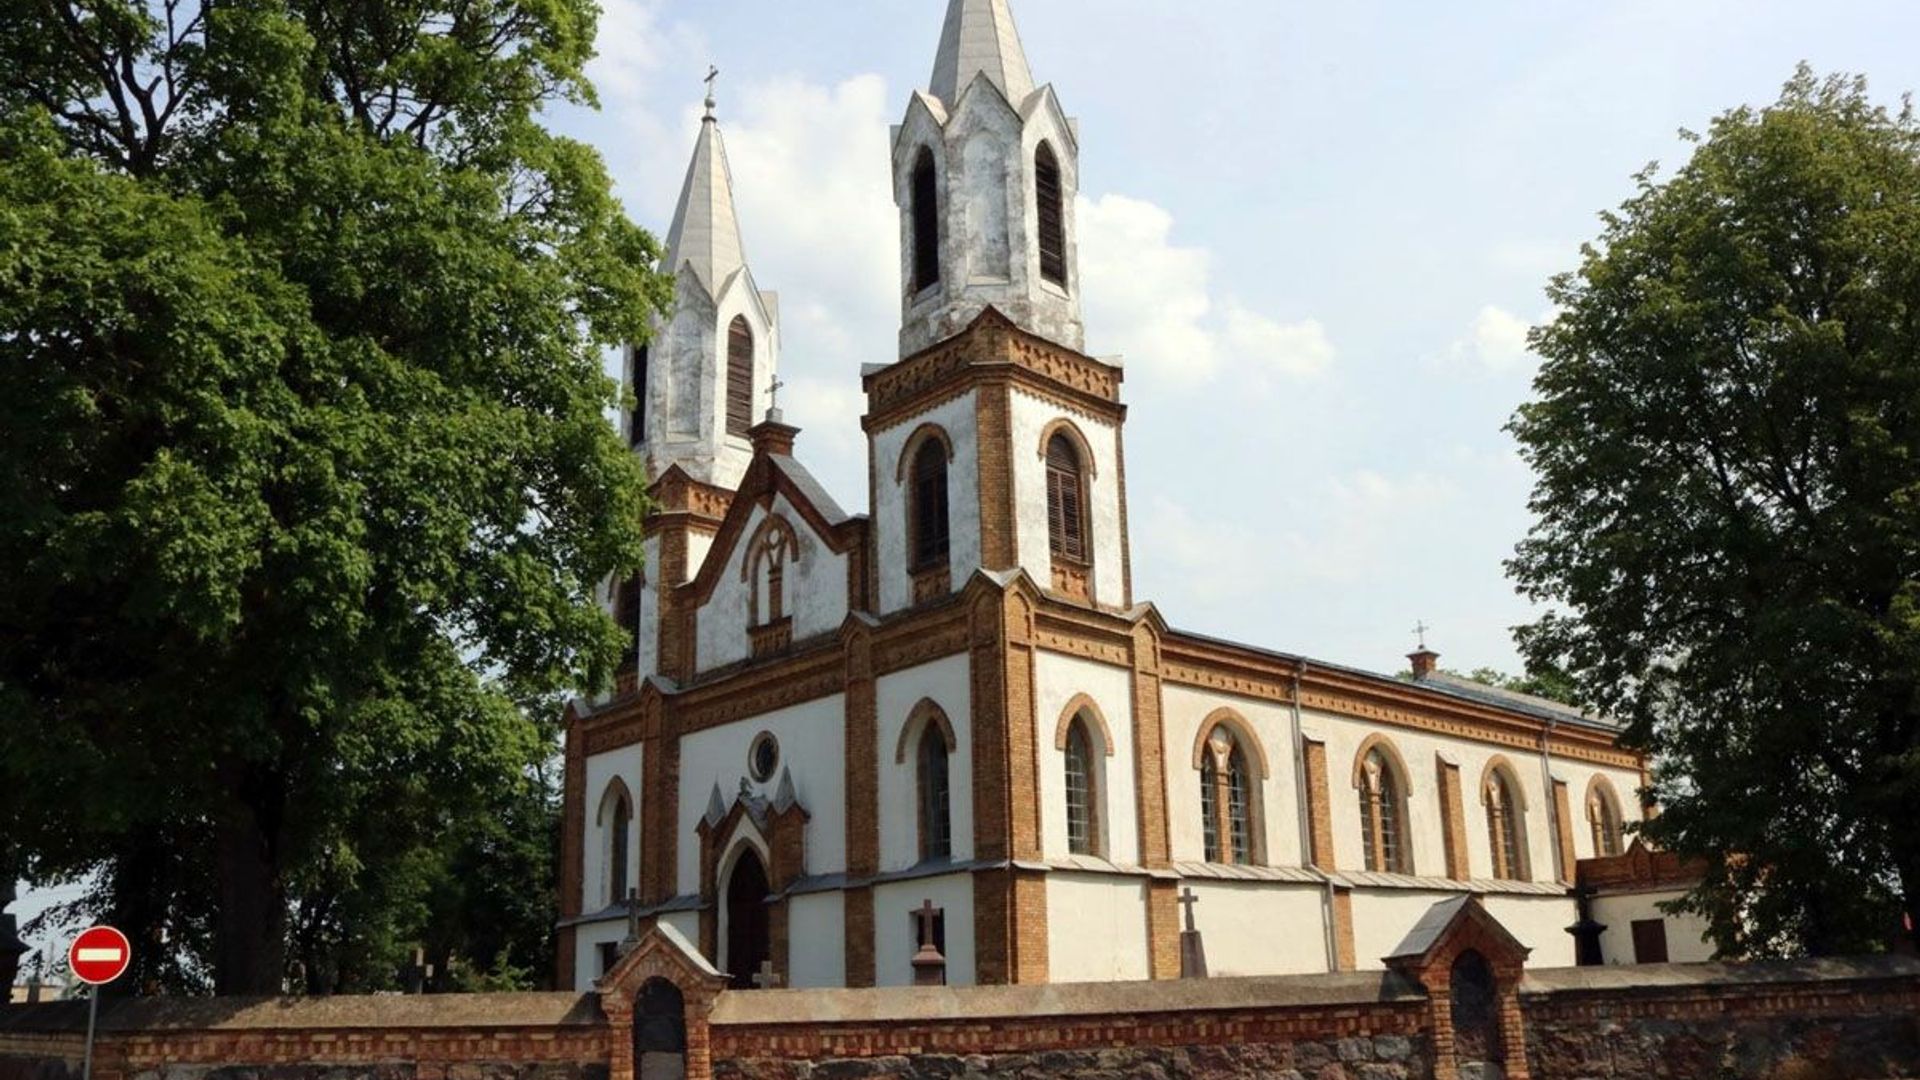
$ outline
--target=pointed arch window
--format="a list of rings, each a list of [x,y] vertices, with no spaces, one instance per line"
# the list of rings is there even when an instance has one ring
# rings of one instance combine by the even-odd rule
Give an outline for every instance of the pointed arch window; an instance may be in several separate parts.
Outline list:
[[[922,147],[915,161],[911,175],[911,205],[914,265],[913,289],[916,294],[937,283],[941,277],[939,244],[940,238],[936,168],[930,148]]]
[[[1403,783],[1397,766],[1380,747],[1367,751],[1361,762],[1359,781],[1360,815],[1366,868],[1373,872],[1412,873],[1407,841],[1406,807]]]
[[[1623,827],[1621,814],[1611,786],[1602,780],[1595,784],[1588,797],[1588,815],[1592,832],[1593,850],[1596,856],[1617,856],[1623,851]]]
[[[630,446],[636,447],[646,442],[646,407],[648,395],[648,376],[649,346],[643,343],[633,347],[630,380],[630,386],[636,398],[630,414],[629,432]]]
[[[1486,810],[1489,841],[1495,879],[1525,880],[1527,876],[1526,855],[1524,844],[1524,808],[1518,800],[1516,787],[1511,777],[1504,768],[1495,766],[1488,775],[1483,794]]]
[[[632,836],[633,806],[625,785],[617,779],[611,783],[603,796],[599,818],[604,837],[605,899],[608,905],[617,904],[629,895],[632,886],[629,859],[629,852]]]
[[[1073,441],[1062,432],[1056,432],[1047,443],[1046,463],[1050,550],[1053,556],[1079,562],[1087,561],[1085,506],[1085,478],[1080,454]]]
[[[1258,861],[1259,834],[1256,827],[1256,789],[1249,756],[1241,738],[1227,724],[1212,724],[1199,751],[1200,785],[1204,857],[1208,862],[1252,865]]]
[[[1099,780],[1094,745],[1083,716],[1077,716],[1071,721],[1067,734],[1065,753],[1066,805],[1068,847],[1071,854],[1094,855],[1100,854],[1101,842],[1099,805]]]
[[[925,438],[916,452],[912,463],[911,526],[911,570],[916,572],[947,564],[949,556],[948,449],[944,441],[936,438]]]
[[[951,830],[949,752],[945,733],[937,723],[927,722],[920,736],[918,759],[919,770],[918,785],[921,846],[922,860],[943,859],[951,856]]]
[[[752,426],[754,335],[744,316],[736,316],[730,325],[728,336],[727,419],[727,430],[730,435],[745,436]]]
[[[1042,278],[1065,289],[1068,284],[1064,205],[1064,190],[1060,166],[1051,145],[1042,141],[1035,153],[1035,179],[1039,264]]]

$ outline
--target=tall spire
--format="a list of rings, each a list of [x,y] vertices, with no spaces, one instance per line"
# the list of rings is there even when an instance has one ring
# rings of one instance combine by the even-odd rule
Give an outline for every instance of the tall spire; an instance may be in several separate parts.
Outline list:
[[[930,92],[951,108],[977,76],[983,73],[1016,107],[1034,91],[1034,83],[1007,0],[950,0],[930,85]]]
[[[700,133],[667,239],[668,271],[677,274],[682,267],[690,264],[710,295],[717,295],[729,277],[744,265],[744,252],[734,205],[731,176],[724,145],[714,111],[713,81],[719,72],[712,70],[707,78],[708,90]]]

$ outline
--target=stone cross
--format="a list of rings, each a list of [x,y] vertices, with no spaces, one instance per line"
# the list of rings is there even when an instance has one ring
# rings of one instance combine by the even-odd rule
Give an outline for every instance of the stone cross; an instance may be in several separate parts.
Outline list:
[[[934,943],[934,921],[942,915],[942,909],[936,908],[928,897],[921,907],[912,912],[918,923],[919,948],[912,960],[914,986],[940,986],[946,984],[946,960]]]
[[[640,937],[640,907],[637,896],[637,889],[631,887],[624,901],[627,911],[627,920],[628,926],[626,938],[618,945],[618,954],[623,955],[637,947]]]
[[[1185,928],[1180,935],[1180,974],[1182,978],[1206,978],[1209,974],[1202,936],[1195,926],[1193,907],[1199,900],[1190,887],[1184,887],[1178,901],[1185,910]]]
[[[769,959],[762,962],[758,971],[751,979],[757,989],[778,989],[781,985],[781,979],[775,972],[773,962]]]

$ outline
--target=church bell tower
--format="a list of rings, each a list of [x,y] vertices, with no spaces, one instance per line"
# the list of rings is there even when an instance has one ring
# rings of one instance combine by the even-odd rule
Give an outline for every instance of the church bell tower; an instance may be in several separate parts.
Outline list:
[[[706,109],[668,237],[664,269],[675,275],[674,304],[665,320],[657,322],[651,343],[628,348],[629,384],[639,402],[626,420],[630,444],[647,461],[649,477],[657,480],[676,464],[694,481],[726,489],[737,487],[753,455],[747,432],[760,419],[757,410],[773,380],[779,348],[777,295],[759,290],[748,265],[735,210],[731,173],[710,89]]]
[[[901,222],[902,282],[901,357],[912,355],[961,331],[990,305],[1023,330],[1075,350],[1084,348],[1073,212],[1078,185],[1078,126],[1064,114],[1051,86],[1035,86],[1007,0],[950,0],[928,90],[915,92],[904,121],[893,129],[893,182]]]

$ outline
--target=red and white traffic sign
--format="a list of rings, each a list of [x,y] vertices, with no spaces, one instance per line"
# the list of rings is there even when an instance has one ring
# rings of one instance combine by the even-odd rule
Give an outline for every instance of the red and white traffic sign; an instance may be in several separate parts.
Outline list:
[[[89,984],[100,985],[112,982],[125,973],[131,962],[131,948],[128,938],[119,930],[110,926],[96,926],[82,932],[72,943],[69,952],[69,968],[75,977]]]

